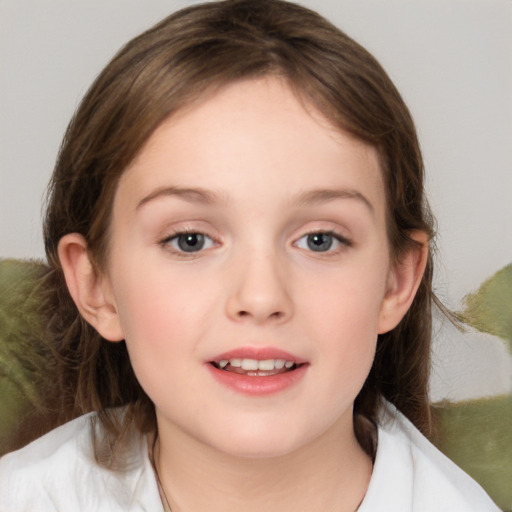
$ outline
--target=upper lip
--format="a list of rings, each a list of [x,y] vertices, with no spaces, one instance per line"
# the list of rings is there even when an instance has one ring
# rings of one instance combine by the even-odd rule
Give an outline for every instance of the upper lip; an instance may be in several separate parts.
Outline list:
[[[244,347],[240,347],[220,354],[209,360],[210,361],[218,362],[222,360],[239,359],[251,359],[260,360],[281,359],[287,361],[292,361],[298,364],[302,364],[308,362],[302,358],[280,349],[272,347],[262,347],[246,346]]]

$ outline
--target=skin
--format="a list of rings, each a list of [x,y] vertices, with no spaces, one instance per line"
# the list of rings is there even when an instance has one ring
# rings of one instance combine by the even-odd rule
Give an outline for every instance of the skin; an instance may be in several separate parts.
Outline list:
[[[371,473],[371,462],[357,443],[353,430],[353,403],[371,368],[378,335],[393,328],[407,311],[419,283],[425,265],[426,249],[410,252],[399,266],[391,266],[385,223],[385,193],[376,150],[334,128],[312,107],[303,103],[279,79],[268,78],[237,83],[185,109],[162,124],[122,176],[115,197],[107,268],[99,275],[94,272],[87,255],[87,244],[79,234],[69,234],[60,242],[59,253],[70,291],[83,316],[109,341],[125,339],[137,378],[155,404],[158,424],[157,468],[173,511],[236,510],[355,510],[365,495]],[[275,347],[308,362],[303,377],[284,391],[252,397],[228,388],[213,378],[207,364],[222,353],[241,347]],[[197,252],[180,252],[178,233],[185,231],[207,235],[205,247]],[[306,237],[312,233],[334,233],[330,250],[313,251]],[[423,234],[414,234],[419,241],[425,242]]]

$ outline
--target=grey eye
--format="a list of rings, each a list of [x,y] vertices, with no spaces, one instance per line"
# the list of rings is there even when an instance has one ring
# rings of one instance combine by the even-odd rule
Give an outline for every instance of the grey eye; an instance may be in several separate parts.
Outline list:
[[[191,234],[180,235],[177,237],[177,241],[178,247],[182,250],[186,252],[194,252],[202,249],[204,245],[204,236],[200,234],[196,233],[189,233]]]
[[[349,246],[351,245],[349,241],[340,235],[330,232],[321,232],[310,233],[301,237],[295,244],[299,248],[315,252],[326,252],[339,249],[342,246]]]
[[[188,253],[197,252],[210,247],[214,244],[211,238],[203,234],[199,233],[183,233],[174,236],[168,240],[168,243],[175,249],[179,251]]]
[[[334,241],[333,235],[326,233],[315,233],[307,235],[306,240],[307,247],[311,250],[317,252],[322,252],[327,251],[332,248]]]

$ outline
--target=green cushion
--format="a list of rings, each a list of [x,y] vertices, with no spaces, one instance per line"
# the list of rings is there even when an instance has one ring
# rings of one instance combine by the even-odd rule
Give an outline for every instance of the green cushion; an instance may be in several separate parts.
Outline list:
[[[479,482],[500,508],[506,511],[512,511],[512,395],[459,403],[450,403],[434,404],[433,409],[434,417],[437,421],[438,431],[433,441],[447,456]]]
[[[0,259],[0,432],[0,454],[8,450],[8,439],[18,428],[21,417],[26,413],[38,408],[42,402],[41,397],[44,382],[50,382],[52,368],[48,350],[49,344],[42,321],[40,301],[38,296],[40,279],[46,274],[46,268],[41,262]]]

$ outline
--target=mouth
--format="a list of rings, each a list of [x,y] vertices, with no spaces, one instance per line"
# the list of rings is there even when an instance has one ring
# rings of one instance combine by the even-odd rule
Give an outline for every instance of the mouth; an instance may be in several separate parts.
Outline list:
[[[205,365],[211,370],[211,374],[217,382],[236,392],[253,396],[265,396],[282,392],[295,386],[306,376],[310,362],[297,356],[273,347],[261,347],[245,346],[216,356]]]
[[[222,359],[218,361],[211,361],[210,364],[219,370],[232,373],[254,377],[262,377],[278,375],[292,372],[301,367],[304,363],[299,363],[293,360],[281,359],[263,359],[241,358],[233,358],[229,359]]]

